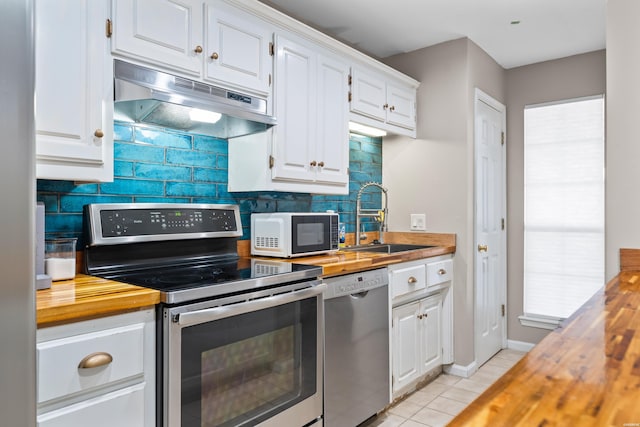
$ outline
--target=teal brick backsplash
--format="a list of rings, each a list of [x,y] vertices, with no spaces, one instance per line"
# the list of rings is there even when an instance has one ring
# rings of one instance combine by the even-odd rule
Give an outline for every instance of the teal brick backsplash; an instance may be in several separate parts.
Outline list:
[[[82,209],[85,204],[94,203],[230,203],[239,205],[243,227],[243,239],[249,239],[250,214],[256,212],[297,211],[301,212],[334,210],[340,214],[341,221],[346,223],[347,232],[355,232],[355,217],[356,195],[362,184],[372,181],[382,182],[382,140],[353,134],[350,139],[350,172],[349,195],[342,196],[276,192],[255,192],[227,193],[228,159],[227,141],[206,136],[134,126],[118,122],[114,126],[114,183],[80,184],[68,181],[37,180],[37,199],[45,203],[46,216],[45,225],[47,238],[62,237],[82,237]],[[373,208],[381,206],[380,193],[372,191],[363,195],[363,206]],[[367,224],[367,230],[376,230],[375,224]]]

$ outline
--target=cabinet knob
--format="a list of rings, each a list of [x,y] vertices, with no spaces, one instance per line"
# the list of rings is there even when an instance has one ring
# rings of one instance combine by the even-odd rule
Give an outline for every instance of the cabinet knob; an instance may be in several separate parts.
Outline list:
[[[424,315],[420,314],[416,317],[420,320],[424,317],[422,316]]]
[[[310,162],[310,166],[315,167],[317,164],[318,163],[314,160]]]
[[[325,165],[323,161],[320,161],[318,164],[319,167],[324,167],[324,165]]]
[[[195,53],[199,54],[203,52],[203,48],[199,45],[197,45],[194,50]]]
[[[383,110],[384,108],[386,110],[389,106],[386,102],[383,106]]]
[[[389,108],[392,113],[395,109],[395,106],[392,106]]]
[[[84,357],[80,362],[78,366],[79,369],[85,369],[98,367],[108,365],[113,361],[113,357],[109,353],[103,352],[95,352]]]
[[[444,275],[446,274],[446,270],[441,268],[441,269],[438,270],[438,274],[440,275]]]
[[[408,282],[409,284],[413,284],[417,283],[417,279],[414,277],[412,276],[408,278]]]
[[[213,60],[217,60],[219,58],[219,54],[217,52],[213,52],[210,57]]]
[[[486,245],[478,245],[478,252],[487,252],[488,250],[488,246]]]
[[[94,136],[98,138],[102,138],[104,136],[104,132],[100,129],[96,129],[94,133]]]

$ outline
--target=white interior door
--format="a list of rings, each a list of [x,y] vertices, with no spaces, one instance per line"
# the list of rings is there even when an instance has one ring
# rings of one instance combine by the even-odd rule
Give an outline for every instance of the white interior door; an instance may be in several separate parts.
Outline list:
[[[477,366],[481,365],[506,345],[506,333],[505,320],[506,308],[505,301],[506,289],[506,222],[505,147],[504,143],[505,107],[476,88],[475,111],[475,253],[475,350]]]

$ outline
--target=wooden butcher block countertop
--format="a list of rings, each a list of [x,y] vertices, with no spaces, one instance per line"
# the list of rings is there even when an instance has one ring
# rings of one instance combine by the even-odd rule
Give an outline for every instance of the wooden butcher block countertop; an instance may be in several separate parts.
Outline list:
[[[384,243],[426,245],[434,247],[390,254],[370,252],[345,251],[341,250],[335,253],[313,256],[285,259],[280,260],[301,264],[321,266],[323,270],[322,276],[326,277],[345,274],[387,266],[396,263],[455,253],[456,247],[456,234],[411,232],[385,232],[384,237]],[[250,241],[241,241],[238,247],[238,251],[242,255],[249,256],[250,248]],[[347,240],[348,244],[353,242],[353,236],[348,236]],[[264,259],[274,259],[263,257],[256,257]]]
[[[81,274],[77,274],[74,280],[54,282],[50,289],[40,290],[36,292],[37,323],[38,327],[43,327],[114,314],[153,306],[160,302],[160,292],[154,290]],[[402,253],[388,254],[357,252],[340,252],[330,255],[289,259],[292,262],[322,266],[324,276],[360,271],[384,266],[394,263],[451,253],[455,252],[455,234],[419,233],[388,233],[384,235],[395,243],[435,245],[435,247]],[[241,256],[249,256],[249,240],[238,241],[238,251]]]
[[[580,426],[640,426],[640,250],[622,249],[620,274],[599,291],[559,328],[550,333],[511,369],[473,402],[448,425],[453,426]]]
[[[77,274],[74,280],[57,281],[53,283],[50,289],[38,290],[36,294],[36,306],[37,326],[42,327],[120,313],[154,306],[160,302],[160,293],[154,290],[81,274]]]

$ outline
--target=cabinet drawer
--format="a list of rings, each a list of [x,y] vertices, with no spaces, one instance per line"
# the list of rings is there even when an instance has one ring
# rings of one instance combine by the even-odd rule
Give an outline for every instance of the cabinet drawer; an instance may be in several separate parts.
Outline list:
[[[43,342],[37,344],[38,396],[39,403],[74,393],[89,390],[131,377],[143,374],[143,363],[144,323],[120,327]],[[98,352],[107,353],[113,359],[109,363],[95,367],[80,368],[79,364],[85,357]]]
[[[444,260],[444,261],[432,263],[427,264],[426,268],[427,276],[427,286],[432,286],[440,284],[452,280],[452,276],[453,270],[452,260]]]
[[[417,265],[409,267],[394,270],[390,273],[391,277],[390,283],[392,284],[392,298],[421,289],[426,288],[425,276],[425,265]]]
[[[144,404],[144,383],[130,387],[54,411],[37,417],[37,427],[78,427],[82,426],[101,427],[140,427],[145,425]]]

